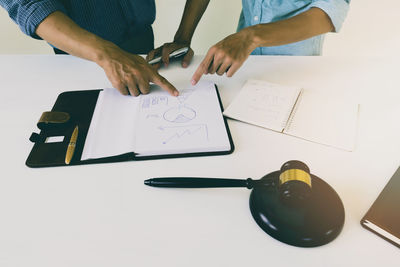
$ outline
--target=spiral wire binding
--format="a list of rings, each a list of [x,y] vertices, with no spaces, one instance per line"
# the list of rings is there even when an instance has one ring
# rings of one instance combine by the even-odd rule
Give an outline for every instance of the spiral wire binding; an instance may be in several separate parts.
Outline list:
[[[282,124],[283,129],[282,132],[282,133],[289,130],[291,127],[293,120],[298,109],[298,107],[301,101],[301,99],[303,95],[303,89],[301,89],[298,95],[293,107],[289,113],[288,114],[286,123]]]

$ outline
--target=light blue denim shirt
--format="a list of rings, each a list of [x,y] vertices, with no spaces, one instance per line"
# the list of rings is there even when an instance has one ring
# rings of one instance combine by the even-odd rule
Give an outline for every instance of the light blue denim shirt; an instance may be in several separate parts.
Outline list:
[[[330,18],[337,33],[340,29],[348,12],[350,1],[352,0],[242,0],[243,9],[239,20],[238,31],[244,28],[258,24],[275,22],[289,18],[306,11],[313,7],[319,8],[325,12]],[[322,47],[324,39],[324,35],[319,35],[306,40],[285,45],[272,47],[260,47],[255,49],[252,53],[254,55],[320,55],[322,52]]]

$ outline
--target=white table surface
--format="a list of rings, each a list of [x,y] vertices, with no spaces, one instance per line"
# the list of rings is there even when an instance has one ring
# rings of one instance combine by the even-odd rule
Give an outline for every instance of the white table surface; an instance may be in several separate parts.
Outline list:
[[[288,85],[298,85],[311,90],[330,93],[356,100],[361,106],[357,144],[355,152],[347,152],[234,121],[228,121],[236,148],[233,154],[226,156],[187,158],[52,168],[31,169],[23,165],[33,145],[28,139],[32,131],[38,131],[35,124],[43,111],[50,110],[58,94],[62,91],[111,87],[103,71],[93,63],[69,56],[10,56],[0,56],[0,139],[2,141],[0,159],[0,266],[195,266],[399,266],[400,258],[399,249],[361,227],[359,221],[374,201],[400,163],[400,123],[398,117],[400,113],[400,89],[399,60],[392,58],[269,57],[251,57],[233,78],[205,76],[218,84],[224,106],[230,103],[247,79],[261,79]],[[251,216],[248,204],[250,191],[246,189],[163,189],[144,186],[142,181],[151,177],[170,176],[188,176],[242,178],[259,178],[268,173],[279,169],[284,162],[291,159],[302,160],[308,164],[312,173],[322,178],[337,190],[345,206],[346,217],[343,231],[332,243],[316,248],[298,248],[281,243],[270,237],[259,228]],[[202,57],[196,57],[190,68],[183,70],[176,64],[160,72],[172,82],[183,79],[188,81]]]

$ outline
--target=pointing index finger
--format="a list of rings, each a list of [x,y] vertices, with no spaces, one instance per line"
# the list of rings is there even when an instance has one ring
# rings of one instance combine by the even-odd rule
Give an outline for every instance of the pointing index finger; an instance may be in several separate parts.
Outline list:
[[[158,85],[162,88],[168,92],[173,96],[177,96],[179,95],[179,91],[166,79],[162,76],[157,73],[154,77],[152,81],[153,83]]]
[[[199,66],[192,77],[192,82],[191,80],[192,85],[195,85],[199,81],[203,74],[206,74],[210,65],[213,60],[214,54],[209,51],[206,56],[200,64]]]

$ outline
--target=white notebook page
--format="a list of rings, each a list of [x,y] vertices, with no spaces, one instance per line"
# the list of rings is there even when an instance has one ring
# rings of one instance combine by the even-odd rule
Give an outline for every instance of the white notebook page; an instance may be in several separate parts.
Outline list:
[[[304,139],[318,143],[350,151],[354,150],[358,123],[358,113],[359,105],[342,97],[334,97],[294,87],[283,86],[262,81],[249,80],[245,85],[238,95],[224,113],[228,117]]]
[[[276,131],[282,132],[286,125],[290,114],[301,91],[301,87],[293,87],[280,85],[258,80],[249,80],[243,87],[232,103],[228,107],[224,112],[225,116],[252,124],[256,125]]]
[[[123,96],[115,88],[107,88],[100,92],[92,118],[82,154],[81,160],[100,158],[124,154],[133,151],[134,147],[134,138],[136,129],[135,124],[136,113],[138,109],[139,99],[131,96]]]
[[[201,81],[196,86],[175,84],[180,92],[180,96],[174,97],[157,86],[153,86],[151,93],[147,95],[140,95],[139,97],[123,96],[115,89],[105,89],[100,93],[86,140],[81,160],[114,156],[134,152],[139,156],[174,154],[197,152],[224,151],[230,150],[230,143],[214,84],[206,81]]]
[[[353,151],[355,147],[355,140],[356,140],[359,105],[340,97],[308,91],[304,90],[300,97],[292,116],[291,120],[284,132],[285,133],[311,141],[318,143],[327,145],[349,151]]]
[[[168,97],[167,92],[159,92],[146,95],[141,97],[140,101],[137,124],[141,126],[137,130],[135,152],[139,153],[139,156],[198,152],[223,151],[230,150],[230,144],[215,87],[213,83],[205,81],[201,81],[196,86],[175,84],[179,88],[184,88],[178,97]]]

